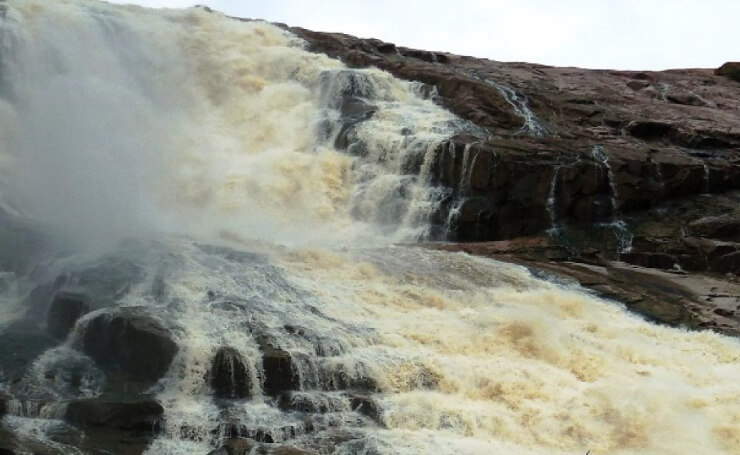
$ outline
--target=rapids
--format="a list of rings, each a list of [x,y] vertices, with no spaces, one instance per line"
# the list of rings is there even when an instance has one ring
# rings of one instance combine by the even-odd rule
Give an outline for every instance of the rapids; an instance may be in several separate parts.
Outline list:
[[[12,440],[18,453],[112,453],[92,428],[76,429],[63,421],[70,402],[110,395],[105,372],[81,348],[97,317],[125,308],[142,312],[164,326],[179,348],[164,376],[144,391],[163,406],[163,421],[156,436],[140,450],[149,455],[208,454],[237,433],[261,442],[252,453],[277,453],[288,445],[323,454],[631,454],[740,453],[740,342],[722,335],[656,326],[572,284],[542,280],[522,267],[466,255],[425,249],[415,242],[435,237],[435,211],[450,193],[429,177],[436,150],[444,140],[471,127],[434,103],[427,87],[395,79],[379,69],[349,69],[339,61],[305,51],[303,42],[285,30],[266,23],[236,20],[205,9],[153,10],[86,0],[10,0],[0,2],[0,393],[12,396],[0,426],[0,447]],[[59,287],[87,293],[97,305],[78,320],[64,341],[47,344],[34,330],[46,331],[47,302],[37,296]],[[208,380],[213,358],[225,346],[245,357],[246,399],[217,398]],[[277,395],[267,388],[266,345],[289,354],[295,387]],[[22,364],[12,350],[34,353]]]

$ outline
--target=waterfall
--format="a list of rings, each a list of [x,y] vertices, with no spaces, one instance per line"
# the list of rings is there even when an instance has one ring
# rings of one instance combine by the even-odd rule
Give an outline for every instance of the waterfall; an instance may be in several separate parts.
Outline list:
[[[248,453],[395,454],[469,455],[487,453],[542,455],[704,453],[739,453],[740,343],[723,335],[657,326],[574,285],[544,281],[525,268],[460,253],[433,251],[411,243],[428,235],[429,218],[450,190],[433,186],[429,173],[438,146],[466,125],[423,95],[417,84],[401,81],[378,69],[350,69],[335,59],[306,51],[304,43],[284,29],[262,22],[238,21],[202,8],[153,10],[88,0],[7,0],[0,28],[0,228],[28,235],[0,253],[28,262],[0,261],[0,281],[0,406],[9,395],[8,413],[0,421],[0,447],[23,453],[143,453],[149,455],[220,454],[229,443]],[[548,201],[555,227],[560,166],[554,173]],[[606,167],[616,209],[616,188],[606,155],[596,146],[593,156]],[[468,182],[475,155],[466,147],[460,179]],[[502,90],[527,118],[526,98]]]
[[[2,31],[2,48],[10,49],[3,60],[2,123],[7,130],[2,136],[7,144],[0,164],[9,202],[24,209],[29,216],[57,225],[84,242],[106,237],[118,238],[144,231],[182,231],[186,234],[232,236],[248,230],[250,237],[285,243],[315,243],[331,235],[331,242],[414,240],[426,236],[428,214],[436,208],[440,194],[427,185],[428,158],[438,143],[460,130],[461,121],[417,94],[418,88],[378,70],[352,70],[327,57],[303,51],[301,41],[281,29],[259,22],[240,23],[198,8],[152,14],[135,7],[114,7],[94,2],[61,2],[34,9],[34,2],[11,3]],[[334,145],[339,134],[349,137],[349,154]],[[408,167],[415,161],[419,163],[413,173]]]

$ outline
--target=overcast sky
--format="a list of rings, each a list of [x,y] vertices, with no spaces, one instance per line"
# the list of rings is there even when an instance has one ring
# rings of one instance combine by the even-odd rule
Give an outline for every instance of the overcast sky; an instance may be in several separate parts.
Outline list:
[[[374,37],[404,46],[470,55],[504,61],[523,61],[562,66],[626,69],[656,69],[718,66],[726,61],[740,60],[740,0],[432,0],[317,0],[313,1],[287,0],[114,0],[113,3],[133,3],[153,7],[187,7],[198,3],[235,16],[264,19],[322,31],[340,31],[363,37]]]

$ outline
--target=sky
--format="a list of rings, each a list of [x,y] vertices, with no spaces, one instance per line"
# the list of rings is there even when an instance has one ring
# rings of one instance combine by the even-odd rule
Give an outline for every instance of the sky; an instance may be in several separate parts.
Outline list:
[[[378,38],[402,46],[482,57],[502,61],[522,61],[559,66],[643,70],[656,70],[672,68],[715,68],[727,61],[740,60],[740,0],[449,0],[445,1],[421,0],[160,0],[113,0],[112,3],[132,3],[150,7],[186,7],[200,3],[233,16],[263,19],[321,31],[342,32],[366,38]]]

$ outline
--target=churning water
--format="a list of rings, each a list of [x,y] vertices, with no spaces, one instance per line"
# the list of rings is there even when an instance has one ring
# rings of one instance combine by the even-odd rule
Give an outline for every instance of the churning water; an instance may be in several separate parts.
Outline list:
[[[724,336],[655,326],[587,293],[536,279],[522,267],[400,244],[426,238],[431,216],[447,192],[431,185],[428,173],[437,145],[466,126],[422,96],[419,88],[375,69],[352,70],[327,57],[306,52],[299,38],[265,23],[236,21],[201,9],[155,11],[80,0],[13,0],[0,3],[3,16],[0,38],[0,198],[4,220],[50,233],[58,244],[45,255],[24,243],[0,250],[39,259],[28,264],[4,260],[0,278],[0,330],[29,311],[21,305],[31,288],[59,276],[86,277],[93,297],[106,300],[106,305],[81,319],[64,344],[40,352],[19,383],[0,386],[18,398],[1,424],[29,444],[46,444],[61,453],[79,453],[72,445],[47,439],[67,400],[100,395],[106,380],[91,360],[77,350],[78,338],[91,318],[114,307],[132,307],[162,321],[179,347],[165,376],[150,390],[164,406],[164,428],[146,451],[150,454],[204,454],[221,445],[232,427],[269,444],[291,444],[321,453],[348,454],[624,454],[740,453],[740,343]],[[247,358],[248,399],[216,400],[207,379],[215,354],[226,345]],[[290,354],[295,389],[280,398],[266,391],[262,359],[265,342]],[[76,380],[48,373],[68,366],[83,372]]]

